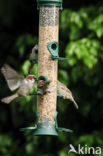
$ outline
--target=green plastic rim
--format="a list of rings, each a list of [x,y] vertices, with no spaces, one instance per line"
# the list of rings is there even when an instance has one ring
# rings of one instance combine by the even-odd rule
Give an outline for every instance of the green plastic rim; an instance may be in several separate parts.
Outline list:
[[[56,131],[55,124],[54,126],[51,122],[45,121],[47,122],[39,123],[37,124],[37,128],[34,133],[34,135],[38,136],[41,135],[45,135],[54,136],[58,136],[57,129]]]
[[[39,76],[38,80],[45,80],[46,82],[50,82],[50,81],[47,76],[43,75],[42,75],[40,76]]]
[[[37,0],[38,6],[50,6],[48,5],[52,6],[53,5],[61,8],[62,2],[62,0]]]

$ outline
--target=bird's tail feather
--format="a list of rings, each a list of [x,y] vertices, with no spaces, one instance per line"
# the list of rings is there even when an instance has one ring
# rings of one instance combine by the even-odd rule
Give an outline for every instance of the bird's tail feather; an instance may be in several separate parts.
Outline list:
[[[73,102],[75,108],[78,109],[78,105],[75,101],[73,97],[72,99],[72,103]]]
[[[8,104],[16,98],[18,97],[18,94],[17,93],[11,96],[9,96],[5,98],[1,99],[1,101],[7,104]]]

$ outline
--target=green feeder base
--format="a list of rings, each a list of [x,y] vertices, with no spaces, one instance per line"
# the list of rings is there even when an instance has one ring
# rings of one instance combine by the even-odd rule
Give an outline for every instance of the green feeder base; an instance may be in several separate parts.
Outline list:
[[[56,131],[55,125],[54,125],[50,122],[42,122],[44,123],[39,123],[37,124],[37,128],[34,133],[34,135],[39,135],[37,136],[42,135],[47,135],[54,136],[58,136],[57,129]]]
[[[49,119],[45,119],[45,121],[41,123],[38,123],[39,115],[40,114],[36,113],[37,117],[37,119],[36,123],[34,127],[29,127],[21,128],[20,131],[30,130],[34,131],[34,135],[37,136],[47,136],[45,135],[54,136],[58,136],[58,132],[63,132],[72,133],[73,131],[69,129],[58,127],[57,118],[58,111],[57,113],[56,111],[55,116],[55,124],[54,124],[50,121],[47,120]]]

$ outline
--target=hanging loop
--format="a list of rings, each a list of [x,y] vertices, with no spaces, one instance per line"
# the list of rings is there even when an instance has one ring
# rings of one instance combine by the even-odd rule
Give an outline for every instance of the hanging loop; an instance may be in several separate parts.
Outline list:
[[[59,52],[59,46],[58,42],[54,41],[50,42],[49,42],[47,46],[48,50],[49,50],[51,59],[53,60],[57,59],[58,60],[66,60],[66,58],[59,57],[58,50]]]

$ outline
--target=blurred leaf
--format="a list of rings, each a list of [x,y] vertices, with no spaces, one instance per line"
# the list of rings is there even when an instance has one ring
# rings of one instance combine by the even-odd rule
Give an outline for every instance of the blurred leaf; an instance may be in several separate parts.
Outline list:
[[[28,75],[29,70],[30,66],[30,61],[26,60],[23,64],[21,68],[22,70],[23,75]]]
[[[37,42],[37,38],[32,36],[33,35],[27,34],[25,34],[19,37],[18,38],[16,42],[16,46],[18,49],[20,57],[23,57],[26,49],[28,47],[26,46],[33,45]]]
[[[60,82],[61,82],[65,84],[66,85],[70,84],[69,83],[69,78],[68,73],[64,70],[59,70],[59,77],[58,75]]]
[[[97,63],[98,59],[97,61],[97,55],[99,51],[100,47],[100,44],[98,40],[92,40],[86,38],[76,41],[73,42],[73,41],[68,44],[65,53],[66,51],[66,55],[68,59],[68,64],[72,66],[76,64],[80,59],[84,64],[85,65],[89,68],[93,68],[93,66]]]

